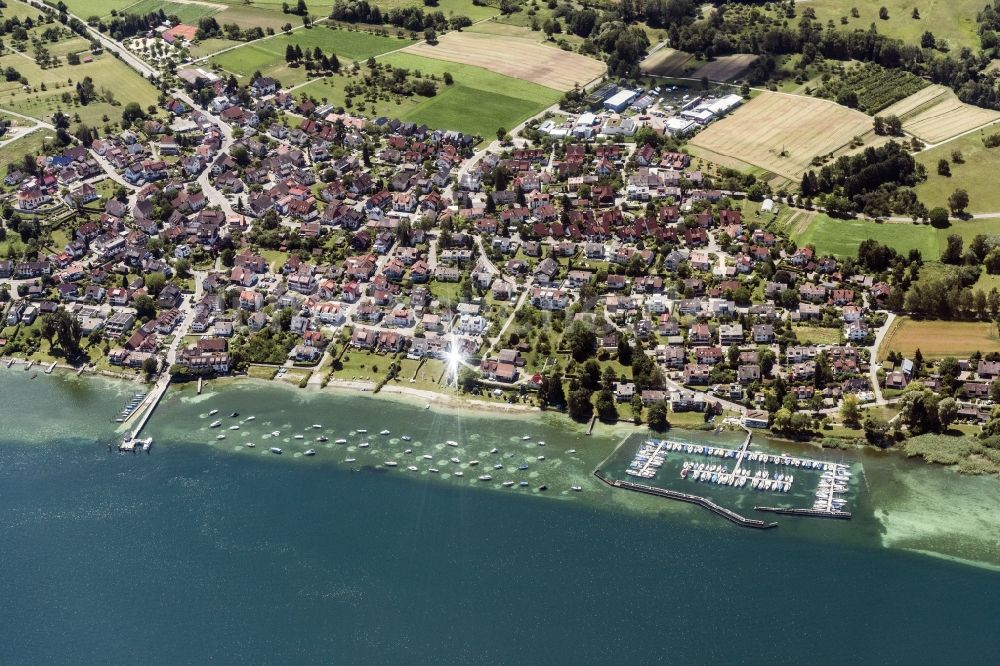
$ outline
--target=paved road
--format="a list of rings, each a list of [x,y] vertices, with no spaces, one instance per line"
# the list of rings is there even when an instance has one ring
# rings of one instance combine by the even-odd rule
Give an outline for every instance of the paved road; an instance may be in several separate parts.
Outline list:
[[[84,24],[89,34],[100,43],[106,50],[119,55],[120,59],[139,73],[145,78],[152,80],[160,78],[159,73],[139,58],[130,52],[120,44],[87,25],[85,19],[67,12],[67,15],[72,18],[76,18]]]
[[[887,402],[883,395],[877,379],[877,371],[879,366],[877,360],[881,346],[885,339],[885,337],[896,317],[894,313],[887,313],[886,319],[883,325],[877,330],[874,342],[870,349],[869,376],[876,399],[874,405],[883,405]]]

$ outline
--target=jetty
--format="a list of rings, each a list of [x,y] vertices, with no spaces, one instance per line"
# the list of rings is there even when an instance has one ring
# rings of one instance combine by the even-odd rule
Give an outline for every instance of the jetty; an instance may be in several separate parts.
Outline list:
[[[731,510],[721,506],[703,497],[633,482],[611,479],[600,470],[596,469],[593,474],[601,481],[614,488],[619,488],[694,504],[698,505],[740,526],[758,529],[768,529],[777,527],[777,523],[773,522],[769,523],[755,519],[747,518]]]
[[[119,451],[134,452],[140,444],[144,451],[148,451],[152,444],[152,438],[141,439],[141,434],[163,396],[166,392],[171,380],[171,375],[167,371],[157,382],[152,391],[148,393],[136,409],[122,419],[125,424],[133,417],[141,413],[134,429],[126,435],[119,447]]]
[[[841,519],[849,519],[853,516],[850,512],[833,509],[826,510],[822,509],[792,508],[776,507],[756,506],[753,508],[757,511],[774,513],[784,515]]]
[[[47,368],[45,371],[45,374],[51,374],[58,363],[54,360]]]

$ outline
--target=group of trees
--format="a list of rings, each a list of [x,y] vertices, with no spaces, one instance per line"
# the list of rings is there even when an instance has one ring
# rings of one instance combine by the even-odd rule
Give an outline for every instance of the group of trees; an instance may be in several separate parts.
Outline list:
[[[329,56],[325,55],[318,45],[310,52],[307,47],[304,53],[300,45],[289,44],[286,46],[285,59],[288,64],[296,64],[303,63],[306,69],[317,69],[321,71],[336,73],[340,71],[340,62],[336,54],[332,52]]]
[[[807,198],[826,194],[826,204],[829,212],[863,212],[878,216],[887,213],[887,209],[909,213],[919,209],[922,214],[924,210],[910,187],[925,179],[926,174],[923,166],[916,161],[903,144],[891,141],[881,146],[875,147],[870,146],[860,153],[841,156],[834,162],[820,168],[818,172],[811,170],[803,174],[800,187],[801,194]]]
[[[385,11],[367,0],[337,0],[332,9],[330,18],[341,22],[375,25],[389,24],[416,33],[429,29],[444,31],[450,27],[459,28],[471,25],[471,20],[465,16],[453,15],[450,20],[442,11],[425,12],[421,7],[394,7]]]

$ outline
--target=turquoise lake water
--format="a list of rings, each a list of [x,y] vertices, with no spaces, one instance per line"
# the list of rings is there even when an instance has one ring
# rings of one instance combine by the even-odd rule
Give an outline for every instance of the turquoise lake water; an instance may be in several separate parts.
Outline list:
[[[697,508],[600,487],[589,472],[622,437],[609,431],[591,439],[553,419],[462,416],[365,396],[322,395],[257,384],[212,389],[201,397],[186,388],[170,394],[149,424],[156,443],[150,455],[110,453],[106,444],[115,440],[111,420],[133,388],[110,382],[41,376],[31,380],[16,372],[0,372],[0,387],[6,403],[0,435],[0,633],[5,663],[579,663],[640,662],[843,663],[992,663],[999,656],[1000,572],[919,554],[914,549],[997,565],[995,479],[969,479],[882,455],[858,460],[857,518],[849,522],[789,520],[766,532],[737,528]],[[957,523],[950,509],[934,512],[945,487],[959,507],[982,507]],[[506,478],[531,482],[527,488],[500,486]],[[373,471],[388,459],[400,465],[385,472]]]

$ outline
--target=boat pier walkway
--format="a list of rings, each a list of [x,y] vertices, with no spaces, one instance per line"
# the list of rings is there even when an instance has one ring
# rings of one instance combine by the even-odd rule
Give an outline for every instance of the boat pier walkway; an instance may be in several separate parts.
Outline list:
[[[139,444],[147,452],[152,443],[151,438],[140,439],[141,433],[167,390],[171,380],[170,372],[165,372],[153,388],[145,397],[138,407],[124,418],[124,423],[139,415],[134,429],[126,435],[119,447],[120,451],[134,452]]]
[[[714,503],[703,497],[633,482],[610,479],[600,469],[596,469],[593,474],[601,481],[614,488],[621,488],[655,496],[678,500],[698,505],[738,525],[758,529],[768,529],[778,527],[776,522],[767,523],[760,520],[747,518],[731,510]]]
[[[790,508],[778,507],[754,506],[755,511],[767,512],[785,515],[842,519],[850,519],[853,515],[849,512],[831,508],[827,510],[821,509]]]

